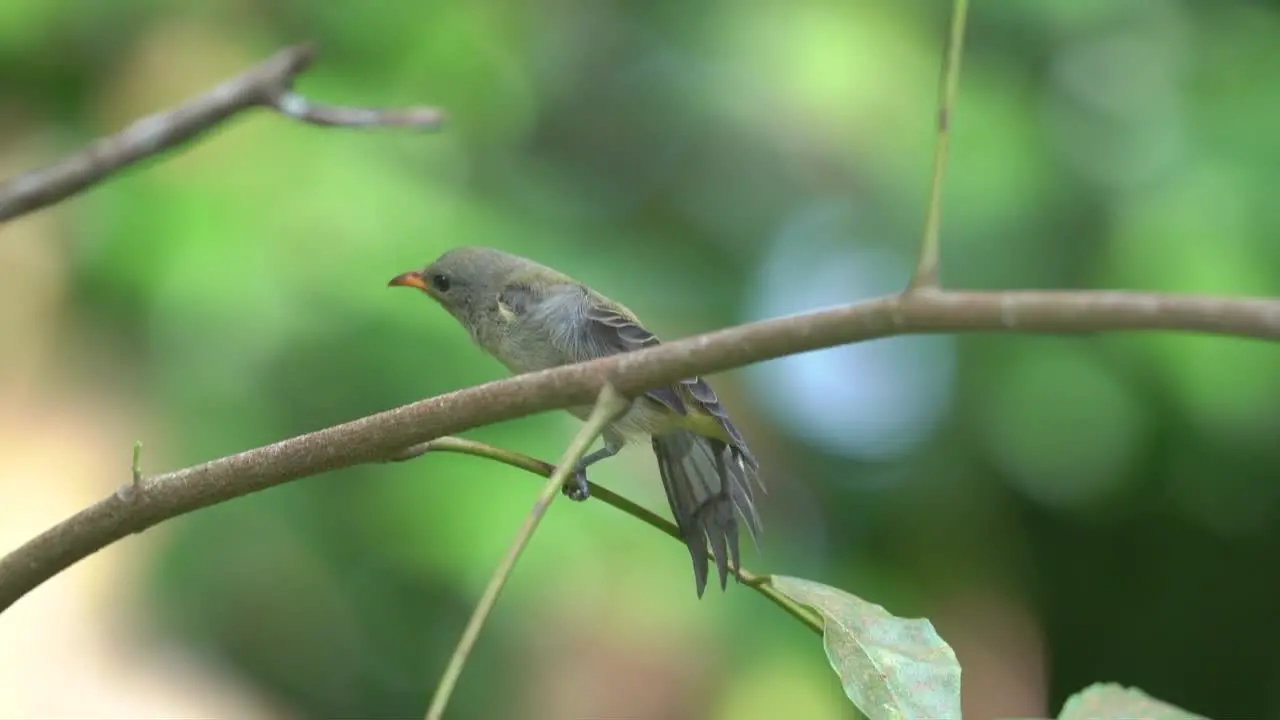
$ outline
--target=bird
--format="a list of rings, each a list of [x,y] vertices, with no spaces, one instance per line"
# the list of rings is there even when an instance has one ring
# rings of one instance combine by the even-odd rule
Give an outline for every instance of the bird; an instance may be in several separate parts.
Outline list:
[[[652,347],[660,342],[629,309],[561,272],[524,257],[487,247],[461,246],[450,249],[424,268],[395,275],[387,286],[415,288],[435,301],[467,330],[472,341],[515,375]],[[633,398],[630,407],[602,433],[603,447],[581,458],[563,489],[565,496],[580,502],[588,498],[587,468],[618,453],[628,443],[650,441],[672,515],[691,557],[697,597],[702,599],[709,578],[708,541],[722,592],[726,590],[729,571],[741,582],[739,517],[757,548],[762,527],[755,500],[755,489],[766,492],[757,462],[708,383],[694,376]],[[577,418],[584,421],[593,409],[589,405],[566,408]]]

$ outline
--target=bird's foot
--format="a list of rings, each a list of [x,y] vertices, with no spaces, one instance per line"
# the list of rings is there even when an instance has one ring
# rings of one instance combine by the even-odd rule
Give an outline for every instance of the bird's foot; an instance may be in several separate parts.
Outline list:
[[[562,493],[571,500],[578,502],[586,501],[590,496],[590,491],[585,470],[578,469],[567,479],[562,487]]]

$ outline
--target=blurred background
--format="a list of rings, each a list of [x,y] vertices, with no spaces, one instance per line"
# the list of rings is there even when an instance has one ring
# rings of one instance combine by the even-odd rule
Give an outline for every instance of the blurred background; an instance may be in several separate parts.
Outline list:
[[[895,291],[907,281],[924,218],[939,67],[950,3],[805,0],[742,2],[323,2],[319,0],[6,0],[0,4],[0,178],[45,165],[138,117],[178,103],[297,41],[315,39],[322,57],[297,87],[315,100],[360,105],[440,104],[453,120],[443,134],[316,129],[261,111],[57,206],[0,227],[0,548],[7,550],[127,482],[132,441],[143,439],[146,472],[175,469],[504,375],[430,300],[384,284],[457,244],[491,245],[548,262],[631,306],[665,339]],[[772,362],[716,377],[714,384],[765,467],[763,554],[747,551],[747,567],[831,583],[904,615],[928,615],[961,658],[968,718],[1047,715],[1091,681],[1118,681],[1211,717],[1280,718],[1280,477],[1280,349],[1255,342],[1151,334],[1078,338],[964,336],[890,339]],[[430,456],[403,465],[362,467],[290,484],[164,524],[78,563],[0,616],[0,715],[7,717],[419,717],[483,585],[537,494],[537,479],[497,464],[459,456]],[[1049,0],[1035,3],[975,3],[971,15],[944,208],[943,280],[968,288],[1121,288],[1272,295],[1280,290],[1280,91],[1280,2]],[[743,587],[697,599],[682,547],[601,503],[557,504],[521,563],[463,675],[452,718],[843,718],[853,713],[813,634]],[[476,430],[467,436],[553,461],[578,424],[561,412]],[[638,447],[597,468],[592,478],[667,514],[651,453]]]

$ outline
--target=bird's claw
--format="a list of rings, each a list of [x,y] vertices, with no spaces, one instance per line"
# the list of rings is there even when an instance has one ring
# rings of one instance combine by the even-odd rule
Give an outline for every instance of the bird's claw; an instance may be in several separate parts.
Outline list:
[[[571,500],[578,502],[586,501],[590,496],[590,491],[585,471],[583,470],[578,470],[562,485],[562,493]]]

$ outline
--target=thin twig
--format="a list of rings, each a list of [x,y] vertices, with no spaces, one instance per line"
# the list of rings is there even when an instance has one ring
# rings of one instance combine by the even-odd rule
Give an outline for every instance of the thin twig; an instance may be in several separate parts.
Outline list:
[[[548,478],[555,469],[554,465],[513,451],[458,437],[447,436],[414,446],[394,456],[396,462],[418,457],[429,452],[452,452],[493,460]],[[675,524],[650,510],[608,489],[588,481],[591,497],[617,509],[671,537],[683,546],[685,542]],[[742,568],[740,575],[743,583],[759,593],[820,635],[823,631],[823,624],[819,616],[772,588],[769,575],[759,575]],[[713,560],[714,555],[707,553]]]
[[[272,96],[270,106],[285,115],[305,123],[325,127],[358,128],[378,128],[389,127],[436,130],[441,127],[444,117],[443,111],[433,107],[415,107],[391,109],[328,105],[314,102],[286,88]]]
[[[113,494],[61,522],[0,559],[0,612],[67,567],[112,543],[174,517],[290,481],[362,463],[380,462],[417,443],[544,411],[591,403],[606,381],[628,397],[693,376],[703,376],[778,357],[877,338],[922,333],[986,333],[1070,334],[1127,331],[1173,330],[1280,341],[1280,302],[1273,300],[1125,292],[1008,292],[988,293],[954,292],[909,293],[739,326],[597,360],[526,374],[450,393],[195,466],[146,477],[129,503]]]
[[[25,173],[0,184],[0,223],[61,201],[86,189],[134,163],[187,142],[241,112],[256,107],[268,107],[302,122],[324,126],[355,127],[409,127],[427,130],[437,130],[445,120],[441,109],[426,107],[381,110],[320,105],[311,102],[291,90],[291,84],[311,63],[316,53],[310,44],[289,47],[253,68],[172,109],[139,119],[117,134],[97,140],[87,148],[49,167]]]
[[[577,464],[609,425],[628,409],[630,403],[608,384],[602,388],[593,410],[551,474],[520,530],[493,574],[465,629],[462,637],[441,679],[425,716],[426,720],[440,720],[468,657],[488,616],[491,612],[517,561],[550,505],[560,493],[561,489]]]
[[[141,466],[141,461],[142,441],[135,441],[132,454],[131,473],[131,483],[135,488],[141,483],[143,476]]]
[[[938,289],[940,285],[939,258],[942,192],[949,147],[951,116],[953,110],[958,87],[964,35],[969,0],[954,0],[947,46],[940,83],[937,120],[937,133],[929,201],[918,263],[909,286],[914,290]]]
[[[139,440],[134,443],[132,454],[131,471],[131,483],[123,485],[117,490],[116,496],[125,501],[131,501],[136,495],[143,480],[143,475],[141,467],[141,460],[142,442]]]

